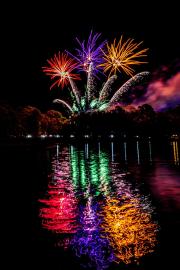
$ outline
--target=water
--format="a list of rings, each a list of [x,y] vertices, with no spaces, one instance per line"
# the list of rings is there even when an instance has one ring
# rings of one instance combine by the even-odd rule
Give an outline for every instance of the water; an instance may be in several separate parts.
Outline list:
[[[10,176],[6,176],[15,194],[15,199],[11,205],[11,212],[14,216],[11,221],[11,227],[19,242],[22,235],[23,241],[21,249],[27,258],[27,263],[31,264],[31,268],[48,269],[150,269],[153,267],[178,266],[178,254],[180,215],[180,181],[179,158],[179,144],[177,140],[171,142],[159,143],[152,142],[151,139],[143,140],[137,139],[130,141],[112,141],[92,143],[70,144],[56,143],[49,145],[32,145],[10,148],[4,154],[4,164],[9,168]],[[17,264],[21,261],[21,256],[16,256]],[[11,249],[16,251],[16,245],[14,240],[15,247]],[[17,186],[15,182],[15,176],[17,180]]]

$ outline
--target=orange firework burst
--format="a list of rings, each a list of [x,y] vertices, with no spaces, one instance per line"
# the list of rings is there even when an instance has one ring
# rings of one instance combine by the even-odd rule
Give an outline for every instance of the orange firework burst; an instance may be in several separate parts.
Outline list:
[[[110,45],[107,44],[107,52],[103,51],[104,57],[104,63],[100,64],[104,69],[105,72],[109,71],[109,76],[114,73],[115,75],[118,70],[119,72],[123,71],[128,75],[133,76],[134,70],[131,66],[134,65],[138,65],[142,63],[148,63],[143,61],[138,60],[139,58],[147,56],[146,54],[145,54],[148,49],[137,50],[142,43],[142,42],[138,43],[134,43],[134,39],[128,39],[127,41],[123,42],[123,38],[122,35],[119,41],[116,46],[116,39],[114,39],[114,42]]]
[[[73,70],[78,67],[78,65],[75,61],[75,60],[71,58],[65,53],[60,53],[60,52],[56,55],[55,53],[54,57],[47,61],[49,65],[50,66],[44,67],[43,66],[43,71],[48,75],[50,76],[52,80],[54,80],[56,81],[52,84],[50,89],[56,85],[63,87],[68,84],[70,79],[76,80],[80,80],[80,78],[79,74],[72,73]]]

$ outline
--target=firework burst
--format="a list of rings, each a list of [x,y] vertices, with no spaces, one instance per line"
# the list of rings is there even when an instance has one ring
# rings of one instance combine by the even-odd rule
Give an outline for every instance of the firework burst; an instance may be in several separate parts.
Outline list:
[[[66,53],[60,53],[60,52],[56,55],[55,53],[54,57],[47,61],[49,65],[50,66],[43,67],[43,71],[47,74],[46,75],[50,76],[52,80],[55,80],[50,89],[57,85],[59,87],[60,85],[63,89],[65,85],[69,84],[69,81],[70,79],[75,80],[80,80],[80,78],[79,74],[73,73],[74,69],[76,69],[78,66],[74,59],[70,58]]]
[[[104,68],[104,72],[109,72],[109,76],[111,76],[111,74],[116,74],[118,70],[118,72],[124,72],[128,75],[133,76],[134,72],[134,70],[131,66],[138,65],[143,63],[147,63],[144,61],[140,61],[139,58],[147,56],[146,55],[147,49],[138,50],[142,42],[138,43],[135,43],[133,39],[127,39],[129,40],[123,42],[123,38],[122,35],[118,43],[116,43],[116,39],[114,39],[114,42],[110,45],[107,44],[107,52],[103,51],[103,55],[104,61],[100,66]]]
[[[90,70],[91,69],[95,75],[99,72],[100,66],[99,66],[102,62],[102,50],[104,46],[106,41],[104,41],[98,44],[98,41],[101,35],[100,33],[93,34],[92,30],[86,43],[85,39],[81,42],[77,37],[76,40],[80,48],[76,49],[76,55],[74,55],[69,52],[67,53],[70,54],[79,64],[79,72],[84,71],[88,73]],[[91,68],[90,66],[91,64]]]
[[[70,93],[72,100],[70,104],[60,98],[53,101],[63,105],[72,113],[77,112],[101,111],[113,108],[115,104],[121,100],[124,94],[128,92],[131,87],[143,81],[148,77],[149,72],[141,72],[137,74],[120,87],[116,92],[112,91],[112,87],[117,77],[116,72],[123,72],[128,75],[132,76],[134,72],[133,65],[139,65],[146,62],[142,61],[141,58],[146,56],[147,49],[139,49],[142,42],[136,44],[133,39],[123,40],[122,36],[117,44],[116,40],[110,45],[107,44],[107,50],[104,49],[105,42],[99,42],[100,34],[93,34],[92,30],[87,41],[80,42],[78,38],[76,38],[80,48],[76,49],[76,56],[67,51],[64,53],[59,53],[49,60],[47,60],[49,66],[43,67],[43,71],[54,81],[51,87],[57,86],[62,88],[68,84],[70,85],[71,89]],[[99,92],[96,86],[95,78],[97,78],[97,73],[102,73],[102,71],[109,72],[109,77]],[[85,89],[80,91],[74,81],[80,79],[80,75],[74,72],[75,68],[79,72],[84,71],[87,75],[87,81]]]

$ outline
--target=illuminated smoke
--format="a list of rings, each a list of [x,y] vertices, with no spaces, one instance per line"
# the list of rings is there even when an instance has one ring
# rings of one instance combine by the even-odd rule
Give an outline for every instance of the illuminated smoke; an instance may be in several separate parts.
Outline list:
[[[150,105],[154,108],[155,111],[158,111],[166,109],[169,107],[173,107],[179,104],[180,104],[180,71],[173,76],[173,77],[166,81],[162,81],[162,79],[159,79],[149,84],[148,88],[146,93],[141,100],[135,100],[132,105],[139,106],[146,103]]]

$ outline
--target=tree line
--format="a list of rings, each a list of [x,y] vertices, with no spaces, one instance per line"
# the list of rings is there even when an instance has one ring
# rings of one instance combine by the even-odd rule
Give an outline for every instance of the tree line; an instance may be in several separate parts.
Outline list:
[[[60,112],[56,110],[49,110],[45,112],[41,112],[38,108],[31,106],[20,107],[15,109],[8,104],[0,104],[0,138],[15,136],[25,136],[29,134],[33,136],[62,134],[88,134],[97,135],[113,133],[120,133],[144,135],[163,135],[180,134],[180,105],[162,112],[155,112],[151,106],[147,104],[134,108],[130,106],[124,109],[120,106],[118,106],[114,109],[110,111],[102,111],[86,112],[78,114],[73,114],[69,116],[65,116]]]

